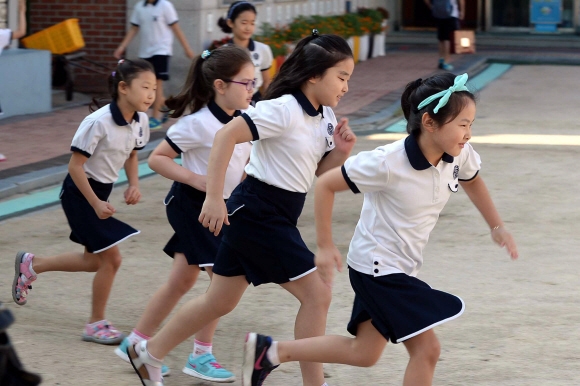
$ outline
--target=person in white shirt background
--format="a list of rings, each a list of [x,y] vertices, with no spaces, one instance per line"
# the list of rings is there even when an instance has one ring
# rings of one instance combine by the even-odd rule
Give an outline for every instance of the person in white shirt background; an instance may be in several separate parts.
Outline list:
[[[140,38],[139,44],[138,57],[147,60],[153,65],[157,79],[157,93],[149,123],[151,130],[160,129],[168,117],[168,112],[165,112],[165,98],[163,88],[163,82],[169,80],[169,64],[173,51],[173,36],[176,36],[183,48],[187,57],[193,59],[194,53],[180,27],[177,13],[172,3],[167,0],[140,0],[135,5],[130,21],[131,27],[121,43],[114,52],[114,57],[120,59],[131,41],[138,33]]]
[[[171,117],[180,119],[167,130],[166,139],[158,145],[149,158],[149,166],[162,176],[175,181],[165,200],[168,220],[175,232],[163,250],[168,255],[173,258],[173,266],[167,281],[152,296],[143,314],[131,334],[114,352],[128,362],[127,348],[153,335],[178,302],[194,285],[201,270],[205,270],[212,278],[214,264],[222,234],[217,237],[210,233],[197,221],[204,201],[208,159],[216,132],[233,119],[249,108],[253,92],[254,78],[254,66],[246,50],[233,45],[225,45],[211,52],[205,51],[192,63],[187,80],[179,94],[166,100],[167,107],[174,111]],[[189,375],[213,382],[234,382],[235,376],[218,363],[212,352],[212,341],[219,319],[215,319],[196,333],[193,349],[182,371]],[[242,180],[252,145],[247,142],[237,145],[229,163],[222,197],[226,201],[234,189]],[[182,167],[173,160],[181,154]],[[165,365],[160,372],[164,377],[169,371]]]
[[[73,138],[71,146],[72,155],[68,167],[69,174],[65,178],[60,195],[61,203],[71,229],[70,240],[84,246],[84,252],[70,252],[52,256],[36,256],[32,253],[18,251],[15,261],[15,271],[12,289],[13,300],[19,305],[27,304],[29,292],[38,275],[53,271],[70,272],[97,272],[93,278],[91,313],[82,335],[82,340],[102,344],[119,344],[125,336],[105,318],[105,310],[115,277],[122,260],[118,244],[140,232],[114,217],[116,210],[108,200],[120,171],[124,167],[129,184],[124,193],[124,200],[127,205],[136,205],[140,200],[137,151],[145,146],[150,136],[146,112],[153,103],[156,91],[156,81],[153,67],[146,60],[133,60],[120,60],[115,70],[108,78],[111,103],[93,112],[83,120]]]
[[[0,29],[0,54],[2,53],[3,49],[9,45],[13,39],[19,39],[25,36],[27,27],[26,18],[26,0],[19,0],[18,7],[18,27],[15,31],[8,29]],[[6,160],[6,157],[0,153],[0,162]],[[0,115],[4,114],[3,113],[2,109],[0,104]]]
[[[254,33],[257,14],[255,6],[247,1],[235,1],[230,6],[227,13],[226,18],[222,17],[218,20],[218,26],[226,33],[232,33],[233,37],[229,42],[248,50],[255,66],[255,72],[256,84],[254,89],[253,100],[254,104],[261,100],[271,82],[270,72],[269,72],[273,59],[273,55],[269,46],[263,43],[255,41],[251,38]]]
[[[317,235],[316,265],[325,283],[332,284],[334,268],[342,269],[342,258],[332,239],[332,214],[335,192],[347,190],[364,194],[362,211],[351,242],[347,258],[350,279],[355,295],[351,319],[346,329],[356,337],[326,336],[291,341],[277,342],[265,335],[250,333],[245,345],[243,375],[262,372],[289,361],[304,361],[345,364],[366,367],[374,365],[380,357],[388,341],[404,344],[410,357],[403,381],[403,386],[431,386],[441,346],[432,328],[462,315],[464,308],[463,300],[454,295],[434,289],[416,277],[423,262],[422,251],[441,212],[451,195],[457,192],[460,184],[488,224],[493,241],[506,249],[512,259],[518,259],[516,243],[504,224],[479,173],[481,159],[468,142],[476,110],[474,96],[465,85],[467,73],[457,77],[449,73],[441,73],[424,80],[419,79],[408,84],[401,98],[402,109],[407,120],[408,138],[351,156],[343,166],[323,174],[317,182],[315,193],[315,216]],[[243,386],[259,386],[261,382],[251,382]]]

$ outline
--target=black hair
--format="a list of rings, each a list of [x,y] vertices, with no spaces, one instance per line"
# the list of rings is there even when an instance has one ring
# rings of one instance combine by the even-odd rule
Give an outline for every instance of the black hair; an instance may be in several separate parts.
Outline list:
[[[234,22],[237,17],[243,12],[247,11],[251,11],[257,15],[256,9],[254,5],[246,1],[234,1],[230,6],[226,17],[220,17],[217,23],[218,25],[224,33],[232,33],[232,29],[227,23],[228,19]]]
[[[182,89],[178,95],[169,97],[165,103],[168,109],[174,111],[171,115],[172,118],[177,118],[183,115],[187,108],[191,113],[195,113],[203,107],[211,100],[215,97],[214,82],[217,79],[230,79],[239,73],[243,66],[252,62],[248,52],[244,49],[231,44],[227,44],[218,48],[210,53],[206,51],[191,64],[186,81]]]
[[[401,98],[401,106],[405,117],[407,121],[407,132],[417,137],[421,134],[422,119],[423,113],[428,113],[439,128],[455,119],[467,104],[469,100],[476,102],[476,97],[471,91],[460,91],[452,93],[447,104],[443,107],[435,114],[432,110],[438,105],[439,99],[433,101],[419,110],[418,107],[421,102],[432,95],[447,89],[453,85],[456,75],[449,73],[440,73],[424,80],[418,79],[407,84]]]
[[[353,58],[353,54],[348,44],[343,38],[336,35],[329,34],[319,35],[317,33],[300,40],[295,49],[282,65],[279,71],[266,91],[263,100],[278,98],[283,95],[291,93],[299,88],[311,78],[323,76],[328,69],[333,67],[338,63],[349,58]]]
[[[120,59],[116,68],[108,77],[108,90],[112,101],[118,101],[118,87],[120,82],[124,82],[129,86],[133,80],[138,77],[139,73],[148,71],[154,74],[156,73],[151,63],[142,59],[131,60],[127,59]],[[88,109],[92,112],[102,107],[101,100],[93,99]]]

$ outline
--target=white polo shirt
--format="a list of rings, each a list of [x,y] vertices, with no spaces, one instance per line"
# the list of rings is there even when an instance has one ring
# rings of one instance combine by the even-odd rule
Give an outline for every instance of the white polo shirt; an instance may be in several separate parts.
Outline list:
[[[318,164],[327,152],[331,151],[334,147],[333,133],[337,123],[335,116],[331,108],[322,105],[317,111],[302,92],[298,90],[292,94],[288,94],[278,98],[259,102],[254,109],[242,114],[250,128],[254,140],[249,163],[246,167],[246,173],[266,183],[289,191],[307,193],[313,182]]]
[[[250,56],[255,67],[255,72],[256,84],[254,90],[254,94],[258,92],[263,83],[263,77],[262,72],[270,69],[272,64],[273,59],[273,55],[271,50],[269,46],[263,43],[250,39],[249,41],[248,48]],[[234,45],[233,40],[230,40],[230,43]]]
[[[200,175],[207,175],[208,162],[215,135],[221,128],[235,117],[240,115],[241,111],[236,111],[233,117],[228,115],[212,100],[207,106],[194,113],[181,118],[169,128],[165,139],[178,154],[182,154],[182,165],[189,170]],[[228,198],[233,190],[241,181],[252,147],[249,142],[236,145],[226,173],[223,195],[224,200]]]
[[[114,100],[112,103],[103,107],[89,115],[83,120],[74,136],[71,146],[71,151],[85,155],[88,159],[83,166],[87,176],[102,183],[114,183],[118,178],[119,172],[133,150],[140,150],[148,143],[150,135],[147,113],[139,112],[135,113],[131,122],[127,123]]]
[[[1,54],[4,48],[8,46],[11,42],[12,38],[12,31],[9,29],[0,29],[0,54]]]
[[[131,24],[139,27],[139,34],[140,40],[138,56],[141,58],[149,58],[155,55],[172,55],[173,33],[171,26],[178,22],[178,15],[172,3],[166,0],[157,0],[150,4],[145,0],[139,0],[135,6],[130,21]]]
[[[348,265],[361,273],[377,276],[399,273],[416,276],[423,263],[422,252],[442,210],[452,193],[458,192],[459,180],[471,180],[477,176],[481,163],[480,158],[470,144],[466,144],[457,158],[445,154],[437,166],[432,166],[424,156],[413,136],[378,148],[374,150],[362,152],[349,158],[342,167],[343,176],[353,192],[364,194],[362,211],[351,242],[347,258]]]

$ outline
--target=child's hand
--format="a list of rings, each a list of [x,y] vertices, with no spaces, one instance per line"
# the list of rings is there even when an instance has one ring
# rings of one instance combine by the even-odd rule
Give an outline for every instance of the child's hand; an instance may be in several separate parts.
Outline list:
[[[340,253],[333,243],[332,246],[321,248],[319,247],[315,256],[315,263],[317,270],[325,284],[331,287],[333,282],[334,272],[335,265],[339,272],[343,271],[342,270],[342,257]]]
[[[348,118],[343,117],[337,125],[334,131],[335,149],[342,152],[349,155],[356,142],[356,135],[352,131],[348,123]]]
[[[190,59],[194,59],[195,55],[194,51],[193,51],[190,49],[186,49],[185,52],[186,56]]]
[[[509,232],[502,226],[492,229],[491,234],[493,241],[503,248],[504,247],[506,248],[513,261],[519,257],[516,244],[514,239],[510,232]]]
[[[193,175],[189,184],[189,185],[198,190],[204,192],[206,192],[206,185],[207,177],[202,175]]]
[[[223,199],[220,196],[217,200],[210,197],[206,196],[200,215],[198,219],[201,224],[216,236],[218,235],[223,225],[229,225],[227,209]]]
[[[116,212],[114,208],[110,203],[103,201],[98,201],[93,207],[99,219],[106,219],[112,216]]]
[[[141,194],[138,187],[134,186],[129,186],[127,190],[124,193],[124,198],[127,205],[133,205],[137,204],[140,200],[141,198]]]
[[[121,47],[119,47],[114,51],[113,55],[116,59],[120,60],[122,57],[125,50]]]

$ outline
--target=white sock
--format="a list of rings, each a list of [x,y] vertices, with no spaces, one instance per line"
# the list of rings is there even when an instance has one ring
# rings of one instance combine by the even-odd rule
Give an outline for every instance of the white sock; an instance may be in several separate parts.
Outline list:
[[[320,386],[329,386],[326,382],[322,385]]]
[[[33,268],[33,258],[30,262],[29,269],[30,273],[34,276],[38,276],[37,275]]]
[[[143,337],[143,335],[139,333],[134,329],[133,329],[128,337],[129,342],[134,345],[135,344],[143,340],[147,340],[147,339]]]
[[[278,355],[278,343],[277,341],[273,341],[269,349],[267,350],[266,355],[267,358],[273,366],[275,366],[280,365],[280,361]]]
[[[148,362],[154,362],[152,363],[144,363],[145,368],[146,368],[149,375],[149,379],[153,381],[158,381],[156,382],[162,381],[162,377],[161,372],[162,361],[152,356],[146,348],[147,343],[148,342],[144,341],[136,345],[135,348],[138,354],[145,347],[145,352],[148,357]]]
[[[212,344],[210,343],[203,342],[196,339],[194,340],[193,355],[195,357],[197,357],[203,355],[207,353],[212,354]]]

